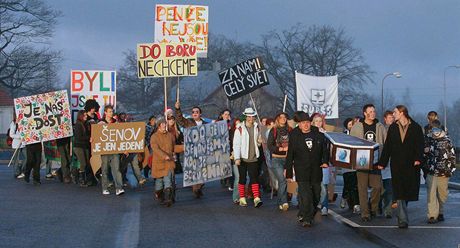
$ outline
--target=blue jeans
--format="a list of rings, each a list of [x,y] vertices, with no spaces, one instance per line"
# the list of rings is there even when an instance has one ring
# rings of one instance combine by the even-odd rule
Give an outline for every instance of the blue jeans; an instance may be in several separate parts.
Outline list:
[[[403,200],[397,200],[398,207],[397,210],[398,220],[398,224],[405,223],[409,224],[409,221],[407,213],[407,201]]]
[[[392,214],[392,210],[391,206],[393,199],[392,184],[391,179],[384,179],[383,182],[384,194],[383,192],[382,199],[382,208],[384,212],[385,215],[390,215]]]
[[[328,209],[328,204],[329,200],[328,196],[328,192],[327,187],[328,189],[328,184],[321,184],[321,193],[320,197],[321,203],[321,208],[326,207],[324,208]]]
[[[155,191],[159,191],[167,188],[171,188],[172,187],[173,175],[172,170],[170,170],[167,175],[161,178],[156,178],[155,181]]]
[[[26,149],[24,148],[18,148],[12,159],[12,162],[14,170],[15,176],[17,176],[24,172],[26,168],[27,154]],[[20,164],[19,161],[21,155],[22,157],[22,161]]]
[[[108,155],[101,155],[102,165],[101,164],[102,178],[102,189],[107,191],[109,183],[108,176],[109,167],[110,167],[112,176],[113,176],[114,184],[116,189],[122,189],[123,184],[122,179],[122,177],[119,169],[120,163],[120,155],[118,154],[112,154]]]
[[[238,185],[239,181],[239,174],[238,167],[234,162],[233,165],[233,171],[234,179],[233,190],[232,199],[233,197],[233,202],[238,201],[240,196],[239,195]]]
[[[272,158],[271,169],[278,182],[278,195],[277,193],[278,200],[278,204],[281,205],[285,203],[287,203],[287,184],[286,179],[284,176],[284,167],[285,159],[283,158],[278,158],[274,157]]]

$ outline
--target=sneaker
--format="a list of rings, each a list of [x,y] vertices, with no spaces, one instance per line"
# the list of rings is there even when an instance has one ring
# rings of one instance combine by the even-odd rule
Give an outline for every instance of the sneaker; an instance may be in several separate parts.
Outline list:
[[[22,173],[17,176],[16,177],[17,179],[21,179],[25,177],[24,173]]]
[[[312,222],[310,221],[302,221],[301,223],[302,227],[311,227],[312,226]]]
[[[283,203],[285,204],[279,205],[279,209],[282,211],[287,211],[289,208],[289,204],[287,203]]]
[[[445,219],[443,214],[439,214],[437,220],[440,221],[444,221]]]
[[[354,205],[353,209],[353,213],[356,214],[360,214],[360,205]]]
[[[228,191],[233,191],[233,188],[232,187],[228,187]]]
[[[324,206],[321,210],[321,215],[323,216],[327,216],[328,214],[328,209],[325,207]]]
[[[254,200],[254,207],[256,208],[260,208],[258,207],[262,206],[263,203],[259,197],[255,197]]]
[[[245,207],[247,206],[246,198],[243,197],[239,199],[239,204],[240,206]]]
[[[143,178],[139,181],[138,185],[139,183],[139,186],[143,186],[146,182],[147,180],[144,178]]]
[[[104,195],[110,195],[110,191],[108,190],[103,190],[102,193]]]
[[[53,175],[50,173],[51,174],[47,174],[45,177],[45,179],[46,179],[48,180],[53,179]]]
[[[340,204],[340,208],[344,209],[346,207],[347,203],[346,199],[342,198]]]
[[[240,204],[239,203],[239,200],[237,200],[239,199],[235,200],[232,202],[236,205]]]
[[[125,193],[124,189],[117,189],[116,192],[117,197],[118,196],[124,194]]]

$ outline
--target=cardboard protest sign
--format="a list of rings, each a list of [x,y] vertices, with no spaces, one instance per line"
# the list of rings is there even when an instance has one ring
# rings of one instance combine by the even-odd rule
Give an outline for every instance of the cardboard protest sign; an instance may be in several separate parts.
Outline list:
[[[196,76],[198,71],[198,65],[196,53],[196,43],[148,43],[146,44],[138,44],[137,48],[138,70],[138,78],[159,77]]]
[[[91,124],[91,136],[92,140],[91,145],[91,151],[92,155],[117,154],[128,152],[129,153],[139,153],[144,151],[145,125],[143,122],[129,122],[127,123],[96,124]]]
[[[90,71],[76,70],[71,70],[71,105],[73,121],[76,122],[76,113],[80,110],[84,108],[87,99],[95,99],[100,106],[99,113],[101,117],[103,114],[104,106],[111,105],[116,109],[116,71],[100,71],[94,70]]]
[[[26,144],[30,144],[63,138],[73,136],[70,108],[66,90],[51,92],[43,94],[29,96],[14,99],[14,105],[18,123],[18,130],[20,133],[21,137]]]
[[[177,5],[157,4],[155,10],[155,34],[154,41],[158,43],[184,42],[187,43],[196,43],[197,47],[198,57],[207,57],[208,37],[208,6],[186,5]]]
[[[228,69],[219,72],[219,77],[223,87],[225,93],[230,100],[233,100],[237,98],[250,93],[259,88],[264,86],[269,85],[268,76],[263,64],[261,58],[257,57],[258,58],[253,58],[240,63]]]
[[[311,115],[314,113],[319,113],[325,116],[326,119],[339,118],[338,109],[339,111],[338,104],[339,100],[338,95],[338,76],[331,76],[321,77],[311,76],[295,72],[297,99],[297,109],[305,112]]]
[[[185,148],[184,155],[183,178],[184,187],[221,179],[232,175],[232,166],[230,160],[230,153],[229,134],[227,124],[224,120],[219,122],[212,123],[185,129],[184,134]]]

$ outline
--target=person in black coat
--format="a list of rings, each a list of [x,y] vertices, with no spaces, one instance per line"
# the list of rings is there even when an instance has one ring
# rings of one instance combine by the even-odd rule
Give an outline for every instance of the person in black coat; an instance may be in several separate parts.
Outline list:
[[[398,227],[403,228],[408,228],[407,201],[418,201],[420,184],[420,167],[423,160],[424,138],[421,126],[409,117],[408,111],[406,107],[402,105],[398,105],[394,110],[395,123],[391,124],[388,130],[387,136],[379,163],[379,169],[386,167],[391,158],[391,169],[393,193],[394,198],[397,202],[398,208],[397,212],[398,220]]]
[[[314,215],[315,215],[320,198],[322,175],[322,168],[327,168],[329,160],[329,153],[325,136],[316,129],[311,129],[311,121],[306,113],[301,113],[297,115],[299,126],[292,131],[289,135],[289,142],[288,151],[285,164],[286,166],[286,177],[288,181],[292,181],[293,175],[293,166],[295,171],[296,181],[298,183],[299,205],[299,210],[298,217],[303,227],[308,227],[312,225]]]

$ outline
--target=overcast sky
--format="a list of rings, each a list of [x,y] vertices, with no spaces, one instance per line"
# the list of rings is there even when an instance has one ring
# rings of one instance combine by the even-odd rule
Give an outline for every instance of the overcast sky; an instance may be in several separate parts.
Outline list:
[[[354,39],[354,46],[361,49],[365,59],[375,73],[373,78],[376,84],[366,87],[369,93],[377,95],[380,101],[380,82],[387,72],[400,71],[403,77],[399,79],[389,78],[385,79],[385,91],[391,91],[397,96],[409,86],[413,106],[417,112],[425,112],[438,108],[443,98],[443,74],[446,66],[460,64],[460,0],[439,0],[435,1],[419,0],[408,1],[400,0],[371,1],[365,0],[324,0],[318,1],[296,0],[252,0],[174,1],[118,0],[76,0],[72,1],[48,0],[46,2],[63,13],[52,41],[54,47],[63,52],[64,63],[61,69],[63,83],[69,82],[70,69],[116,69],[123,64],[124,52],[130,49],[135,49],[137,43],[151,42],[154,34],[154,6],[158,3],[200,4],[209,6],[209,28],[211,33],[223,34],[237,40],[258,43],[261,35],[272,29],[287,29],[297,23],[309,25],[331,25],[338,28],[344,28],[347,34]],[[460,88],[460,69],[449,69],[446,74],[448,104],[458,99],[457,95]]]

